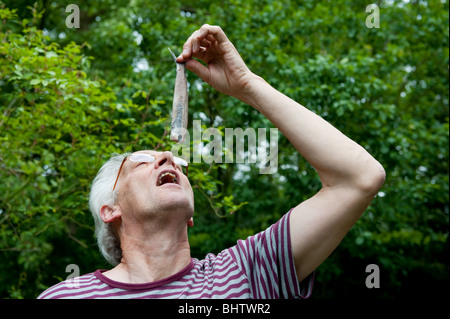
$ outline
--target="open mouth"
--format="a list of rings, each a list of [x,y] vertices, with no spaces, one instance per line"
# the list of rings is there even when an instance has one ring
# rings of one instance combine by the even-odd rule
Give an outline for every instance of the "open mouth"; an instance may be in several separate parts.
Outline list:
[[[157,182],[157,186],[161,186],[165,184],[178,184],[178,177],[176,173],[174,172],[169,171],[165,171],[160,174],[158,179]]]

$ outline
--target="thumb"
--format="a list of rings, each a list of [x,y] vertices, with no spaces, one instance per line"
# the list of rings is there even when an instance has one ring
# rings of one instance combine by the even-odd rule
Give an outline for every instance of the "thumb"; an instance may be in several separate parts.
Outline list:
[[[194,59],[189,59],[186,63],[186,68],[196,74],[204,81],[210,84],[210,71],[208,67],[203,65],[203,64]]]

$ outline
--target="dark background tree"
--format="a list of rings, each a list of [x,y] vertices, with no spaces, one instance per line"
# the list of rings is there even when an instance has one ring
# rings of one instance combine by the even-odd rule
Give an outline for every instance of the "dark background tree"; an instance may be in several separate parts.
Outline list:
[[[377,298],[448,297],[449,267],[448,231],[449,97],[448,66],[449,60],[448,1],[375,1],[380,10],[380,28],[367,28],[366,23],[368,1],[275,1],[271,0],[225,1],[112,1],[75,1],[80,9],[80,28],[67,28],[65,1],[35,1],[5,1],[0,11],[0,295],[4,298],[35,298],[43,289],[67,277],[66,265],[77,264],[82,274],[108,266],[97,251],[87,199],[90,184],[98,169],[110,154],[147,148],[170,149],[168,137],[175,68],[167,46],[179,53],[186,38],[204,23],[221,25],[252,71],[260,75],[279,90],[316,112],[364,147],[382,163],[387,173],[386,183],[372,204],[332,255],[317,271],[313,298]],[[207,252],[216,252],[267,227],[296,204],[318,192],[320,183],[313,169],[280,134],[277,173],[261,176],[257,164],[192,164],[190,177],[196,197],[195,227],[189,232],[193,256],[202,259]],[[265,118],[241,102],[216,92],[190,72],[190,100],[189,123],[200,119],[204,127],[230,128],[273,127]],[[368,289],[365,284],[368,264],[377,264],[381,271],[379,289]]]

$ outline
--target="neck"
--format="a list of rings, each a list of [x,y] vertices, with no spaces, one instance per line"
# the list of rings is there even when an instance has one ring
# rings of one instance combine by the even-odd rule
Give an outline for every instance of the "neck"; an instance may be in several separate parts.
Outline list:
[[[121,263],[111,270],[104,273],[105,276],[117,281],[129,283],[145,283],[157,281],[168,277],[175,274],[185,268],[189,263],[191,259],[186,226],[181,229],[170,230],[158,227],[151,227],[142,232],[142,226],[132,231],[126,231],[121,227],[120,235],[122,252],[122,258]]]

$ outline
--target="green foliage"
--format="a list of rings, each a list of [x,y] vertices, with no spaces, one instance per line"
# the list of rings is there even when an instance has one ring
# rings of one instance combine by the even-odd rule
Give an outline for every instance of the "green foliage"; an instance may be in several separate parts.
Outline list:
[[[65,265],[76,262],[82,270],[105,266],[96,250],[93,236],[93,221],[87,208],[89,187],[98,169],[111,154],[145,148],[168,147],[164,132],[168,116],[163,116],[160,107],[165,101],[151,99],[145,91],[136,91],[130,98],[120,102],[113,91],[104,80],[92,80],[86,75],[90,68],[90,59],[81,53],[83,46],[70,42],[61,47],[24,19],[22,33],[0,32],[0,103],[2,107],[0,117],[1,166],[0,175],[2,182],[0,186],[0,229],[2,261],[0,269],[0,292],[15,297],[34,297],[51,282],[64,276]],[[194,176],[200,176],[193,167],[193,182],[216,198],[218,206],[236,209],[241,206],[233,203],[231,195],[225,197],[217,193],[216,184],[208,174],[197,180]],[[1,9],[3,29],[17,17],[15,10]],[[34,20],[41,16],[36,8],[32,8]],[[133,100],[143,102],[135,104]]]
[[[86,230],[92,233],[92,223],[86,211],[86,194],[96,169],[107,154],[116,149],[117,139],[113,133],[110,117],[113,110],[114,93],[102,83],[88,79],[84,70],[89,66],[88,58],[80,54],[81,47],[73,42],[61,47],[44,36],[42,31],[24,21],[22,34],[5,31],[5,21],[16,17],[13,11],[1,10],[4,19],[2,32],[0,36],[0,103],[2,110],[0,117],[1,169],[0,201],[1,221],[0,228],[2,263],[0,270],[2,294],[10,292],[12,297],[31,297],[37,289],[45,288],[44,281],[53,278],[46,270],[52,266],[52,256],[60,249],[74,250],[73,243],[60,242],[61,248],[56,243],[62,237],[76,243],[75,252],[86,249],[93,244],[93,240],[86,236]],[[35,18],[40,17],[35,10]]]
[[[79,264],[82,274],[105,266],[97,251],[93,237],[93,223],[86,205],[89,186],[98,169],[111,153],[149,148],[168,149],[171,145],[167,137],[175,71],[168,45],[178,54],[187,37],[204,23],[221,25],[252,71],[262,76],[275,87],[323,117],[365,148],[382,163],[387,173],[385,186],[333,255],[317,271],[314,298],[376,297],[381,298],[407,298],[426,288],[429,296],[438,297],[448,282],[448,166],[449,162],[448,1],[376,1],[380,8],[380,29],[365,27],[367,1],[274,1],[268,0],[172,1],[76,1],[81,11],[80,30],[65,27],[65,3],[39,1],[32,7],[25,1],[16,0],[0,8],[0,238],[0,295],[4,297],[35,297],[46,287],[66,277],[65,266],[72,263]],[[190,233],[192,256],[202,258],[207,252],[216,252],[267,227],[287,211],[319,190],[320,181],[311,167],[280,134],[277,174],[261,175],[255,164],[191,164],[190,178],[196,198],[195,226]],[[190,72],[190,122],[201,119],[203,127],[268,128],[272,125],[254,110],[240,102],[216,92]],[[365,267],[372,262],[381,268],[381,288],[375,291],[365,288]]]

